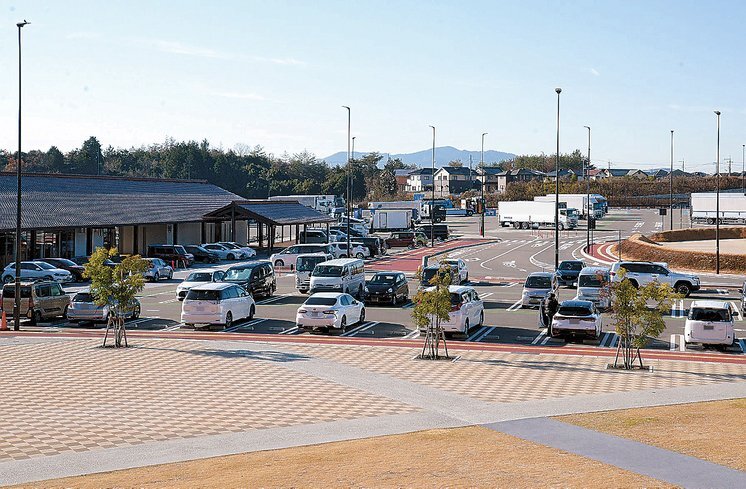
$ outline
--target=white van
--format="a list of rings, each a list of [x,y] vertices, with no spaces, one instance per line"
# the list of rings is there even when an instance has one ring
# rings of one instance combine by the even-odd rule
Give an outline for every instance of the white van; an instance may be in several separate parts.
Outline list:
[[[271,255],[269,260],[275,268],[284,266],[293,268],[295,265],[297,257],[302,254],[317,253],[331,253],[330,245],[324,244],[299,244],[289,246],[282,251]]]
[[[610,270],[604,267],[583,267],[579,273],[577,280],[577,294],[574,300],[588,301],[593,302],[598,309],[605,310],[611,307]]]
[[[297,256],[295,266],[296,273],[295,276],[296,289],[302,293],[306,293],[309,291],[310,287],[311,274],[317,264],[334,259],[334,258],[331,254],[321,253],[311,253],[309,254],[302,254]]]
[[[316,265],[311,275],[310,288],[310,293],[325,292],[341,292],[356,296],[358,299],[362,298],[365,285],[365,278],[364,263],[362,259],[345,258],[341,258],[323,262]]]
[[[722,347],[730,346],[736,342],[733,317],[739,314],[733,310],[729,301],[695,300],[691,304],[685,326],[684,340],[686,345],[693,343],[699,343],[704,346],[715,345]]]

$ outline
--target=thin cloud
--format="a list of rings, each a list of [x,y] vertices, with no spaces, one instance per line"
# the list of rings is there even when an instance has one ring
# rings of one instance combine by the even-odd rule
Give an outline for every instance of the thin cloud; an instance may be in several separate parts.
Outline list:
[[[159,40],[157,39],[152,41],[154,45],[159,51],[168,53],[184,55],[190,56],[201,57],[220,59],[230,59],[236,57],[233,54],[219,51],[213,49],[196,46],[192,46],[176,41]]]
[[[294,58],[273,58],[253,57],[257,61],[268,62],[280,65],[293,66],[304,66],[308,63],[298,60]]]
[[[600,76],[600,72],[594,68],[593,69],[592,67],[588,69],[589,73],[595,76]]]
[[[226,92],[218,91],[209,92],[210,95],[215,96],[227,98],[247,100],[264,101],[266,100],[266,98],[258,94],[251,92],[232,92],[228,91]]]
[[[101,38],[101,34],[94,32],[73,32],[66,35],[64,39],[75,40],[92,40]]]

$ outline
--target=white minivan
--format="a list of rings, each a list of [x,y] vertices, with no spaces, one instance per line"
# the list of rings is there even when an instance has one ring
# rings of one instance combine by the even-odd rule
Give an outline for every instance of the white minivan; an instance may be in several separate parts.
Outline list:
[[[330,248],[331,245],[323,244],[299,244],[289,246],[282,251],[271,255],[269,260],[275,268],[284,266],[294,268],[295,266],[297,257],[302,254],[319,253],[331,253]]]
[[[705,346],[711,345],[721,347],[728,347],[736,342],[733,317],[739,314],[733,310],[730,302],[709,300],[695,300],[691,304],[685,326],[684,341],[686,345],[693,343],[699,343]]]
[[[345,293],[356,296],[358,299],[362,298],[365,285],[365,273],[363,260],[350,258],[341,258],[323,262],[316,265],[311,275],[310,288],[310,293],[325,292],[338,292]]]
[[[598,309],[605,310],[611,307],[610,269],[603,267],[583,267],[579,273],[577,280],[577,293],[575,299],[576,300],[593,302]]]
[[[321,253],[310,253],[308,254],[302,254],[297,256],[295,264],[295,272],[296,289],[302,293],[307,293],[310,288],[311,274],[317,264],[334,259],[334,258],[331,254]]]
[[[231,327],[234,320],[245,318],[252,319],[255,313],[255,303],[252,296],[241,286],[227,282],[218,282],[192,287],[187,293],[182,305],[181,322],[188,326],[199,324],[221,324],[227,329]]]

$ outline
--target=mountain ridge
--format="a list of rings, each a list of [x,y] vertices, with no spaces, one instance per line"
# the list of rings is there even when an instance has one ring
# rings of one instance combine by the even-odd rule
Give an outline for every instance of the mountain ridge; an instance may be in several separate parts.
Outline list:
[[[469,166],[469,157],[471,154],[473,167],[477,166],[480,160],[481,152],[477,151],[462,150],[451,146],[436,147],[436,167],[442,167],[455,160],[460,160],[464,166]],[[432,165],[432,148],[410,153],[401,153],[397,154],[379,153],[385,156],[382,162],[385,163],[387,156],[393,159],[399,158],[403,163],[410,165],[413,164],[419,167],[428,166]],[[485,150],[484,155],[485,164],[497,163],[514,158],[515,154],[494,150]],[[322,159],[332,166],[337,166],[345,164],[347,157],[346,152],[342,151]],[[358,158],[369,153],[355,151],[355,156]]]

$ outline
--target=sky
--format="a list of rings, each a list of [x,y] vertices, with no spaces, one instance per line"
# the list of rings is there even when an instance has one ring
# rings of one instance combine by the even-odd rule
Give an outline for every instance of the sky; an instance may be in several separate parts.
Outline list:
[[[105,146],[138,147],[166,140],[205,140],[224,149],[257,144],[274,154],[309,151],[320,157],[347,150],[347,106],[351,106],[351,125],[357,152],[407,153],[430,148],[434,124],[437,145],[477,150],[486,131],[485,148],[527,155],[556,152],[557,96],[554,87],[560,87],[560,151],[587,150],[587,125],[592,127],[592,161],[598,166],[652,168],[670,165],[670,131],[675,130],[675,165],[690,170],[713,171],[718,135],[714,110],[721,110],[721,162],[732,156],[734,172],[741,169],[746,133],[746,93],[743,89],[746,1],[642,1],[330,1],[68,1],[0,0],[0,148],[17,149],[18,73],[17,21],[30,21],[23,29],[23,148],[47,150],[52,144],[67,152],[92,135]]]

